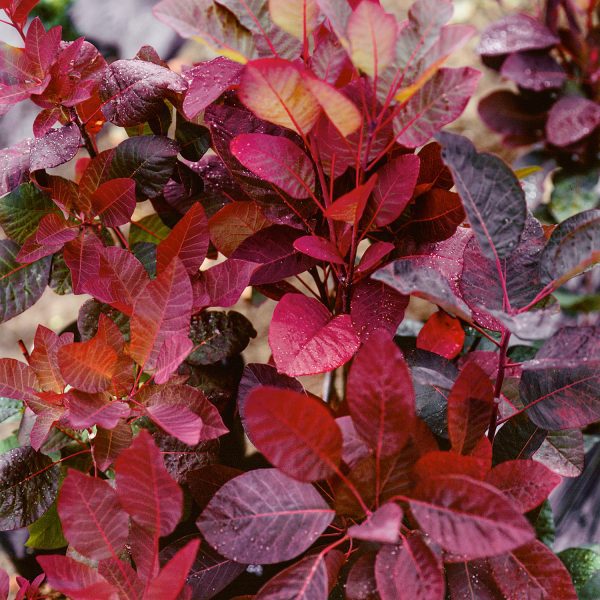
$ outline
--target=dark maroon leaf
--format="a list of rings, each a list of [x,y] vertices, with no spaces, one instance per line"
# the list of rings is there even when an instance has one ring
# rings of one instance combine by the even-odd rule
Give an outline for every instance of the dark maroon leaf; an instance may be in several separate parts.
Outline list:
[[[560,147],[567,146],[593,133],[600,123],[600,106],[594,102],[585,98],[576,96],[566,96],[559,99],[551,108],[546,125],[546,135],[549,142]]]
[[[244,404],[244,420],[248,436],[260,452],[276,467],[288,475],[301,481],[313,481],[330,477],[337,471],[342,451],[342,434],[325,403],[312,396],[274,387],[263,386],[253,389],[246,398]]]
[[[132,126],[148,121],[160,107],[165,99],[174,100],[180,94],[186,91],[187,85],[183,78],[169,69],[154,63],[136,59],[131,60],[118,60],[114,62],[105,70],[100,88],[100,95],[103,102],[103,112],[106,118],[117,125],[125,127]]]
[[[491,570],[486,560],[475,560],[477,561],[464,562],[446,563],[445,568],[449,594],[451,600],[499,600],[503,598],[494,581]]]
[[[520,388],[520,395],[527,408],[528,417],[537,425],[549,429],[565,429],[584,426],[600,419],[599,377],[600,347],[597,342],[600,333],[597,327],[565,327],[559,331],[543,345],[533,360],[525,363]]]
[[[26,445],[10,450],[0,455],[0,530],[4,531],[16,529],[29,525],[42,516],[56,499],[59,482],[59,467],[55,465],[49,457],[34,450]]]
[[[561,65],[550,55],[544,52],[533,52],[519,52],[512,54],[506,59],[502,65],[501,74],[516,83],[522,88],[529,89],[536,91],[543,91],[549,89],[561,88],[567,77],[567,75]]]
[[[470,559],[496,555],[521,546],[534,538],[534,531],[512,502],[490,485],[459,475],[436,477],[420,483],[414,493],[414,498],[409,502],[412,513],[425,533],[447,551]]]
[[[377,582],[377,588],[382,600],[443,600],[445,589],[441,559],[429,546],[425,537],[421,532],[413,532],[404,538],[403,543],[397,546],[385,545],[378,552],[375,564],[375,574]]]
[[[528,15],[522,13],[508,16],[492,24],[483,33],[477,51],[483,55],[502,55],[524,50],[543,49],[554,45],[559,42],[558,38],[538,20]]]
[[[401,353],[387,332],[377,330],[360,349],[353,363],[348,377],[347,398],[348,405],[356,430],[375,452],[377,459],[394,454],[400,451],[406,443],[411,433],[411,425],[414,419],[415,397],[410,372]]]
[[[333,316],[318,300],[298,294],[286,294],[275,308],[269,331],[269,343],[278,370],[292,377],[330,371],[347,362],[358,348],[359,341],[352,327],[350,315]]]
[[[249,564],[264,563],[270,564],[285,561],[301,554],[317,539],[333,519],[334,512],[311,484],[298,482],[273,469],[262,469],[243,474],[227,482],[216,494],[198,519],[197,524],[201,532],[211,546],[224,556],[238,562]]]
[[[577,596],[569,573],[564,565],[557,556],[540,541],[536,540],[505,555],[494,557],[489,560],[496,583],[506,597],[517,597],[522,596],[556,598],[567,600],[576,600]]]
[[[545,438],[533,456],[535,459],[543,464],[555,473],[564,477],[578,477],[583,471],[585,463],[585,456],[583,434],[579,429],[571,429],[567,430],[548,432]]]
[[[505,163],[498,157],[485,153],[478,153],[470,141],[459,135],[443,132],[438,136],[443,148],[442,158],[452,172],[457,189],[460,195],[468,217],[484,255],[494,261],[509,257],[517,247],[525,226],[527,211],[524,193],[516,177]],[[498,197],[504,198],[501,204],[497,202]]]
[[[370,552],[359,557],[352,566],[348,574],[345,585],[345,589],[347,600],[379,600],[380,596],[377,592],[377,583],[375,577],[375,552]]]

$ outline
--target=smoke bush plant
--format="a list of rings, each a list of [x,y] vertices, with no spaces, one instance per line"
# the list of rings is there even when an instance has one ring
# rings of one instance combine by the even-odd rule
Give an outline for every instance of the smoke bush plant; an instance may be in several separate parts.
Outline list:
[[[23,39],[23,48],[3,47],[2,110],[28,98],[40,107],[33,138],[2,152],[0,220],[8,239],[0,241],[3,321],[33,305],[48,285],[58,293],[91,294],[79,314],[76,333],[37,328],[33,349],[23,348],[24,360],[0,360],[1,417],[19,419],[18,431],[0,456],[0,524],[4,530],[29,527],[29,546],[56,552],[37,556],[44,573],[32,582],[19,579],[19,598],[39,599],[42,580],[74,600],[234,597],[324,599],[330,597],[399,599],[577,597],[569,573],[535,525],[548,517],[547,497],[563,477],[575,477],[583,470],[583,428],[600,419],[598,328],[563,316],[551,296],[564,282],[594,265],[600,254],[600,210],[583,212],[554,228],[543,227],[528,211],[520,182],[500,158],[478,152],[465,137],[439,130],[461,114],[480,77],[473,68],[443,68],[443,61],[474,34],[470,26],[447,24],[453,12],[449,1],[417,0],[405,19],[393,2],[161,0],[154,12],[184,36],[199,38],[220,55],[176,74],[147,46],[133,59],[106,63],[93,46],[85,41],[61,42],[59,27],[46,31],[38,19],[25,23],[35,1],[4,0],[0,5]],[[232,307],[247,286],[277,302],[269,331],[272,362],[244,365],[239,355],[256,331],[242,314],[217,309]],[[416,337],[395,337],[412,294],[440,307]],[[114,148],[98,152],[95,138],[107,121],[129,136]],[[305,391],[297,376],[331,372],[324,401]],[[90,156],[76,161],[73,181],[50,170],[74,158],[82,147]],[[154,213],[133,219],[136,203],[150,200]],[[242,431],[260,453],[245,456]],[[226,260],[200,270],[219,251]],[[7,593],[7,577],[0,577],[0,595]]]

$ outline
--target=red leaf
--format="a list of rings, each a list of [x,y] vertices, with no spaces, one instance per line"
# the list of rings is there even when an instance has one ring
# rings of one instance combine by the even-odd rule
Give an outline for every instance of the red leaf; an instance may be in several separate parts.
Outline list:
[[[298,294],[286,294],[275,308],[269,331],[269,343],[278,370],[290,376],[308,375],[330,371],[346,363],[358,348],[358,339],[352,327],[349,315],[332,316],[324,305],[315,299]]]
[[[230,150],[240,163],[262,179],[270,183],[274,184],[293,198],[298,199],[307,198],[314,194],[315,184],[315,175],[313,166],[308,156],[303,152],[299,146],[287,138],[259,133],[249,133],[236,136],[230,143]]]
[[[136,205],[135,180],[128,178],[115,178],[100,184],[90,197],[92,210],[95,215],[99,216],[103,224],[107,227],[115,227],[128,223],[130,220]]]
[[[464,475],[474,479],[483,480],[489,471],[491,466],[491,455],[489,459],[473,456],[468,456],[460,455],[454,452],[434,451],[425,454],[419,459],[414,468],[415,473],[421,478],[426,479],[439,476],[450,475]]]
[[[157,360],[154,381],[158,384],[166,383],[170,377],[178,368],[192,350],[193,348],[193,343],[187,335],[180,334],[166,339],[161,349]]]
[[[353,363],[348,377],[347,396],[348,407],[358,434],[375,450],[377,459],[397,453],[404,447],[410,436],[415,416],[415,396],[410,373],[401,352],[390,337],[388,333],[380,330],[373,333],[359,351]]]
[[[245,473],[225,483],[214,496],[197,521],[197,526],[209,544],[225,557],[246,564],[271,564],[285,561],[300,555],[317,539],[333,520],[335,513],[311,484],[298,482],[289,478],[275,469],[260,469]]]
[[[238,94],[241,101],[260,118],[270,122],[293,130],[302,135],[306,135],[315,124],[321,111],[318,101],[309,89],[298,68],[290,62],[277,58],[267,58],[252,61],[247,64],[242,74]]]
[[[182,511],[183,494],[178,484],[171,478],[166,469],[161,455],[148,431],[142,430],[129,448],[121,453],[115,464],[117,492],[121,504],[136,523],[159,536],[167,535],[172,532],[179,521]]]
[[[480,558],[494,555],[514,549],[534,539],[534,531],[527,521],[516,509],[513,503],[490,485],[459,475],[451,475],[432,478],[421,482],[414,491],[414,498],[409,501],[411,510],[422,530],[444,549],[451,553],[461,555],[468,559]]]
[[[391,252],[395,248],[393,244],[388,242],[380,242],[380,241],[371,244],[366,250],[362,256],[359,264],[356,269],[356,274],[361,274],[369,272],[373,268],[378,266],[381,260]]]
[[[200,390],[186,385],[170,385],[172,386],[158,388],[157,392],[150,395],[146,409],[151,419],[167,432],[188,445],[195,445],[202,441],[214,439],[228,432],[217,410],[208,400]]]
[[[37,385],[36,377],[33,369],[28,365],[14,359],[8,358],[2,358],[0,361],[0,396],[14,399],[27,401],[34,398],[33,392]]]
[[[416,531],[407,535],[401,545],[397,546],[386,545],[378,552],[375,564],[375,574],[377,582],[377,588],[382,600],[443,600],[445,596],[445,584],[442,565],[440,557],[432,551],[422,533]]]
[[[501,463],[494,467],[485,480],[514,501],[523,513],[529,512],[541,504],[560,483],[562,478],[537,461],[531,460],[514,460]]]
[[[108,469],[121,452],[131,445],[132,437],[131,425],[122,422],[110,430],[98,427],[97,432],[92,441],[92,451],[94,459],[100,471],[104,471]]]
[[[277,574],[262,587],[255,596],[256,600],[271,600],[277,598],[304,598],[314,600],[327,600],[329,588],[328,575],[325,560],[321,553],[314,556],[308,556]]]
[[[300,237],[294,241],[294,248],[299,251],[318,260],[340,264],[345,264],[345,260],[341,257],[335,244],[324,238],[317,236],[312,235]]]
[[[37,230],[34,235],[36,242],[41,245],[50,246],[62,245],[76,238],[79,232],[79,227],[75,227],[67,221],[61,216],[55,213],[51,213],[43,216],[38,225]]]
[[[84,342],[76,342],[62,346],[58,351],[57,355],[61,374],[65,382],[80,390],[91,393],[109,390],[116,368],[118,356],[114,348],[106,344],[105,340],[97,334],[91,339]]]
[[[59,393],[63,391],[65,383],[58,367],[57,354],[60,347],[73,342],[74,337],[72,333],[66,333],[59,336],[51,330],[39,324],[35,333],[34,346],[29,358],[29,364],[34,371],[40,386],[41,390]]]
[[[459,320],[439,310],[429,318],[419,333],[417,339],[417,348],[438,354],[448,359],[452,359],[459,355],[464,345],[465,334]]]
[[[73,292],[76,294],[86,293],[84,287],[88,281],[93,280],[97,277],[99,260],[98,255],[99,249],[102,245],[96,236],[90,233],[86,233],[85,228],[81,233],[79,237],[67,243],[64,248],[63,253],[63,258],[71,273]]]
[[[380,600],[377,590],[377,585],[375,577],[375,552],[369,552],[360,556],[352,566],[348,574],[345,585],[346,596],[347,600]]]
[[[468,363],[461,371],[448,397],[448,431],[453,450],[463,454],[470,453],[484,434],[489,425],[494,401],[494,392],[492,384],[486,373],[474,363]]]
[[[476,560],[476,561],[453,563],[446,563],[445,568],[449,592],[451,600],[504,600],[504,596],[500,592],[496,586],[487,560]]]
[[[37,561],[45,572],[48,584],[53,589],[66,595],[73,600],[115,600],[118,593],[117,589],[107,582],[97,571],[86,564],[76,561],[70,557],[58,555],[37,556]]]
[[[377,173],[364,184],[358,186],[334,201],[324,212],[324,216],[335,220],[353,224],[357,224],[362,216],[370,196],[378,179]]]
[[[382,506],[373,513],[361,524],[352,526],[348,530],[348,534],[354,538],[374,542],[389,544],[396,544],[398,541],[400,528],[403,516],[403,511],[397,504],[391,503],[387,503]]]
[[[548,598],[564,600],[577,600],[577,596],[569,573],[560,559],[540,541],[536,540],[520,548],[513,550],[510,554],[494,557],[489,560],[496,583],[506,598]]]
[[[75,390],[71,390],[66,396],[66,403],[69,410],[65,417],[73,428],[78,429],[85,429],[96,425],[108,429],[112,429],[117,425],[120,420],[129,416],[130,412],[129,406],[125,402],[117,401],[110,401],[110,395],[103,393],[95,393],[89,394]]]
[[[251,391],[244,404],[245,427],[249,438],[269,462],[288,475],[301,481],[313,481],[330,477],[338,470],[342,449],[342,437],[341,432],[330,412],[323,402],[313,397],[293,391],[264,386]]]
[[[193,564],[201,541],[196,539],[191,541],[174,555],[162,569],[157,577],[151,581],[144,595],[144,600],[177,600],[185,584],[187,576]]]
[[[87,476],[80,472],[70,469],[59,494],[58,511],[66,539],[81,554],[89,558],[99,560],[107,558],[116,558],[127,541],[129,517],[120,506],[115,490],[104,480]]]
[[[137,297],[130,323],[131,337],[129,352],[136,362],[147,369],[151,369],[155,367],[159,352],[165,342],[170,336],[188,333],[191,315],[192,297],[191,283],[182,263],[178,259],[174,259],[158,276],[155,280],[151,281]]]
[[[367,341],[377,330],[385,330],[389,333],[389,337],[393,337],[404,317],[405,310],[408,305],[409,297],[401,294],[391,287],[380,281],[369,279],[364,279],[355,287],[351,302],[350,311],[354,329],[363,343]]]
[[[411,199],[416,185],[420,166],[420,160],[418,156],[411,154],[401,155],[384,165],[378,172],[378,179],[373,192],[372,201],[367,209],[370,223],[374,223],[378,227],[382,227],[396,220],[401,215]]]
[[[157,253],[157,270],[159,274],[167,269],[173,258],[178,257],[188,273],[194,274],[199,268],[206,256],[209,244],[208,223],[201,203],[195,203],[175,226],[166,238],[158,244]]]
[[[99,562],[98,567],[98,573],[119,591],[119,598],[123,600],[142,600],[143,591],[143,587],[142,583],[131,565],[120,560],[111,558]]]
[[[10,579],[8,573],[4,569],[0,569],[0,599],[4,600],[8,600],[10,584]]]

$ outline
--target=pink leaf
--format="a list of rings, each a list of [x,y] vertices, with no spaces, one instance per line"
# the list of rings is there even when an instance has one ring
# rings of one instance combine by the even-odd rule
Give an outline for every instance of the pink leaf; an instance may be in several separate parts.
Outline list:
[[[411,511],[424,532],[428,535],[445,550],[451,553],[461,555],[467,560],[500,554],[521,546],[534,538],[534,531],[528,522],[518,511],[513,503],[490,485],[459,475],[437,477],[421,482],[414,491],[414,497],[409,502]]]
[[[400,527],[403,516],[403,511],[397,504],[391,503],[387,503],[382,506],[373,513],[361,524],[352,526],[348,530],[348,534],[353,538],[375,542],[389,544],[394,544],[398,543]]]
[[[125,402],[110,400],[110,395],[102,393],[89,394],[75,390],[71,390],[66,397],[67,405],[69,409],[66,418],[73,428],[78,429],[85,429],[96,425],[108,429],[112,429],[117,425],[120,420],[129,416],[130,410],[128,406]]]
[[[70,557],[59,555],[46,555],[37,557],[37,561],[45,572],[49,586],[53,589],[66,595],[73,600],[115,600],[119,597],[117,589],[105,580],[97,571],[86,564],[76,561]]]
[[[313,166],[308,156],[303,152],[299,146],[287,138],[259,133],[250,133],[236,136],[230,143],[230,149],[233,155],[247,168],[260,178],[274,184],[293,198],[302,199],[313,195],[315,187],[315,175]]]
[[[207,252],[209,243],[208,224],[204,210],[200,203],[195,203],[175,226],[166,238],[159,243],[157,250],[157,270],[159,274],[167,269],[173,258],[178,257],[188,273],[193,274],[197,271],[204,260]]]
[[[332,521],[335,513],[311,484],[297,482],[275,469],[260,469],[245,473],[225,483],[213,497],[197,521],[197,525],[207,542],[223,556],[244,564],[272,564],[288,560],[301,554],[316,540]]]
[[[350,316],[344,315],[333,317],[323,305],[315,299],[296,294],[286,294],[275,308],[269,331],[269,343],[278,370],[290,376],[295,376],[320,373],[333,370],[347,362],[358,348],[359,342],[351,324]]]
[[[87,557],[94,559],[116,558],[127,540],[129,518],[119,504],[116,492],[106,481],[88,476],[78,471],[70,469],[59,494],[58,509],[65,537],[78,552]]]
[[[185,359],[191,351],[193,347],[193,343],[188,336],[179,334],[166,339],[161,349],[157,360],[154,381],[158,384],[166,383],[179,366]]]
[[[244,403],[245,425],[249,438],[261,453],[275,466],[288,475],[302,481],[313,481],[328,478],[336,472],[341,459],[342,445],[341,432],[330,412],[323,402],[305,394],[266,386],[253,389]]]
[[[191,541],[174,555],[171,559],[161,570],[158,576],[150,582],[144,596],[144,600],[177,600],[185,584],[187,576],[193,564],[201,541],[196,539]]]
[[[335,244],[324,238],[312,235],[310,236],[304,236],[299,238],[294,241],[294,247],[299,251],[318,260],[340,264],[345,264],[345,260],[341,257]]]
[[[167,535],[172,532],[179,521],[182,511],[183,494],[178,484],[171,478],[166,469],[161,455],[148,431],[142,430],[129,448],[121,453],[115,464],[117,494],[122,506],[136,523],[159,536]]]
[[[409,439],[415,417],[415,396],[410,373],[401,351],[395,344],[387,332],[380,330],[373,333],[359,351],[351,367],[348,379],[347,396],[348,407],[358,434],[375,450],[377,459],[399,452]]]
[[[115,227],[128,223],[130,220],[136,205],[135,182],[133,179],[125,178],[112,179],[100,184],[98,188],[92,194],[90,199],[92,210],[101,220],[106,227]]]
[[[165,340],[174,335],[187,335],[191,318],[192,292],[189,277],[183,265],[178,259],[174,259],[156,279],[150,282],[138,296],[135,303],[130,323],[131,337],[129,352],[136,362],[147,369],[151,369],[155,367],[159,352]]]
[[[529,512],[541,504],[560,483],[562,478],[537,461],[531,460],[510,460],[499,464],[493,468],[485,480],[494,486],[515,502],[523,513]]]

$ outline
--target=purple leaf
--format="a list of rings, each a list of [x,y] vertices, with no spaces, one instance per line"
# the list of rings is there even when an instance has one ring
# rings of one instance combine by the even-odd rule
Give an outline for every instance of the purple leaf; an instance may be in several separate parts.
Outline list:
[[[244,403],[244,424],[249,438],[270,463],[289,476],[302,481],[314,481],[331,477],[338,469],[342,451],[342,435],[329,410],[323,402],[305,394],[273,387],[262,386],[252,390]]]
[[[477,50],[481,55],[502,55],[527,50],[544,49],[559,43],[559,39],[538,20],[528,15],[522,13],[507,16],[489,26],[482,34]]]
[[[294,248],[300,252],[318,260],[338,264],[345,264],[345,260],[341,256],[335,244],[325,238],[313,235],[299,237],[294,242]]]
[[[373,333],[380,329],[385,329],[393,337],[404,317],[404,313],[409,301],[409,296],[400,294],[393,288],[381,281],[366,279],[356,285],[351,301],[351,308],[350,312],[353,326],[355,331],[362,342],[366,342]]]
[[[313,166],[308,156],[292,141],[284,137],[255,133],[237,135],[230,143],[231,153],[247,168],[258,177],[275,185],[293,198],[298,199],[306,198],[313,195],[315,186],[315,175]]]
[[[559,331],[543,345],[533,360],[524,363],[520,389],[520,396],[525,405],[529,407],[527,411],[529,417],[537,425],[546,429],[566,429],[576,427],[583,427],[600,419],[600,396],[599,392],[600,370],[600,347],[597,342],[600,331],[598,327],[565,327]]]
[[[481,75],[480,71],[468,67],[454,69],[448,68],[442,68],[414,95],[408,100],[398,116],[394,118],[394,132],[398,143],[409,148],[414,148],[425,144],[446,125],[457,119],[461,115],[474,92]]]
[[[224,556],[238,562],[249,564],[263,563],[272,564],[289,560],[301,554],[316,540],[332,521],[335,513],[311,484],[298,482],[289,478],[275,469],[261,469],[245,473],[225,483],[212,499],[197,521],[197,525],[209,544]]]
[[[212,60],[203,62],[185,71],[184,76],[189,83],[188,89],[183,102],[183,110],[187,118],[191,120],[195,119],[199,113],[216,100],[228,89],[239,84],[240,74],[244,66],[223,56],[220,56]]]
[[[31,149],[29,167],[31,171],[55,167],[67,162],[73,158],[79,149],[81,141],[81,137],[80,132],[76,124],[72,123],[58,129],[53,129],[43,137],[34,139]]]
[[[443,131],[438,137],[443,147],[443,159],[451,171],[466,212],[484,255],[493,261],[509,257],[517,247],[524,228],[527,216],[527,208],[523,191],[517,178],[506,164],[498,157],[485,153],[478,153],[473,145],[467,138]],[[498,204],[499,196],[504,200]]]
[[[133,126],[148,121],[158,110],[166,98],[175,102],[177,95],[184,92],[187,88],[187,84],[183,78],[169,69],[154,63],[136,59],[131,60],[118,60],[109,65],[104,72],[103,78],[100,88],[100,96],[103,103],[103,112],[107,120],[123,127]]]
[[[286,294],[275,308],[269,331],[269,342],[278,371],[291,376],[295,376],[320,373],[330,371],[346,363],[358,348],[359,341],[353,329],[349,315],[339,315],[335,317],[317,300],[298,294]]]
[[[502,65],[501,74],[505,77],[513,81],[522,88],[529,89],[536,91],[544,91],[548,89],[552,89],[561,88],[565,81],[567,76],[562,66],[549,54],[545,52],[518,52],[508,56]]]
[[[30,168],[30,151],[33,143],[33,139],[27,139],[19,143],[8,148],[0,150],[0,195],[4,195],[12,191],[21,184],[27,182]]]
[[[261,264],[253,273],[250,281],[250,285],[260,285],[277,282],[281,280],[303,272],[315,265],[316,260],[296,250],[293,243],[302,235],[302,231],[281,225],[273,225],[255,233],[243,241],[237,248],[231,256],[232,259]]]
[[[88,476],[71,468],[61,488],[58,503],[58,511],[66,539],[79,553],[89,558],[96,559],[116,558],[124,546],[127,539],[129,517],[119,504],[116,492],[106,481]]]
[[[596,103],[583,97],[573,96],[567,96],[559,99],[551,108],[546,125],[546,134],[548,141],[556,146],[565,147],[582,139],[593,133],[600,124],[600,106]]]
[[[364,522],[358,525],[351,526],[348,530],[348,534],[354,538],[373,542],[389,544],[397,544],[399,537],[399,533],[403,515],[402,509],[396,503],[386,503],[369,516]]]

